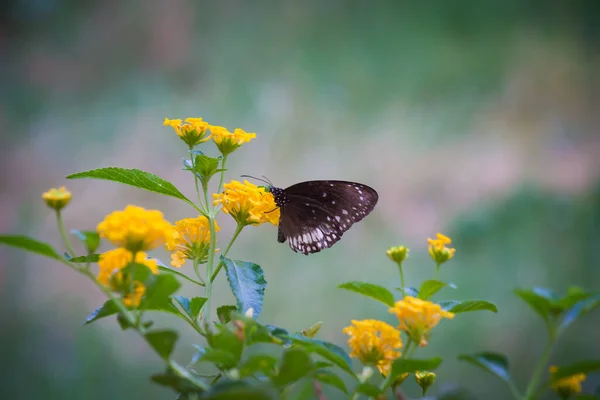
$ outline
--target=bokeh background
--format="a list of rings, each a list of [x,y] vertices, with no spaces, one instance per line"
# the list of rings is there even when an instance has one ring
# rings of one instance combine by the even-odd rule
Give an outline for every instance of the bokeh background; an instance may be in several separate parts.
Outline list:
[[[459,354],[485,350],[504,351],[512,361],[511,370],[521,388],[526,383],[546,336],[541,320],[510,293],[515,287],[540,285],[562,292],[571,284],[599,290],[600,212],[600,4],[596,1],[366,1],[314,0],[269,2],[154,0],[115,1],[11,0],[2,3],[0,27],[0,233],[25,233],[60,246],[52,214],[41,201],[41,192],[66,183],[75,196],[64,215],[69,228],[93,229],[106,213],[130,204],[162,209],[170,221],[193,215],[193,209],[176,200],[103,181],[65,181],[69,173],[107,166],[136,167],[170,180],[187,195],[193,195],[193,183],[181,167],[186,148],[162,122],[164,118],[203,117],[211,123],[258,133],[257,139],[230,156],[229,178],[238,179],[240,174],[266,175],[280,187],[311,179],[346,179],[370,184],[380,192],[380,202],[373,214],[346,234],[334,248],[305,258],[276,243],[276,227],[266,226],[245,229],[230,255],[260,263],[269,282],[261,321],[295,330],[324,320],[321,337],[346,346],[341,330],[351,319],[376,318],[394,322],[383,306],[334,287],[347,280],[366,280],[393,288],[399,286],[397,271],[384,254],[387,246],[403,244],[412,248],[406,271],[410,285],[431,278],[434,268],[426,253],[426,239],[440,231],[452,237],[457,257],[443,268],[441,279],[454,282],[459,289],[442,292],[439,298],[483,298],[497,303],[500,313],[468,313],[440,326],[422,356],[441,354],[445,357],[435,390],[464,385],[478,399],[506,399],[510,392],[494,378],[454,359]],[[174,398],[173,393],[150,383],[147,375],[162,371],[162,362],[131,332],[121,332],[113,319],[82,327],[85,316],[104,301],[102,295],[86,281],[59,264],[2,247],[0,251],[0,399],[38,399]],[[574,325],[557,346],[552,362],[563,363],[600,355],[599,316],[591,314]],[[176,350],[183,363],[199,338],[186,331]],[[232,297],[222,275],[216,286],[217,304],[231,304]],[[600,379],[590,376],[583,388],[592,393]],[[223,219],[222,242],[233,230],[229,220]],[[159,316],[159,323],[184,328],[177,320]],[[407,392],[417,395],[412,382]],[[195,295],[187,286],[182,294]]]

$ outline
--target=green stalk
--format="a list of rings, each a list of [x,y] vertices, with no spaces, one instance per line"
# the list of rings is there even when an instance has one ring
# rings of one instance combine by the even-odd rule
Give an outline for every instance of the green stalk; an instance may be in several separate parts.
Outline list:
[[[58,229],[65,246],[72,257],[74,257],[75,253],[66,233],[60,210],[56,210],[56,216]]]
[[[231,247],[241,232],[245,225],[241,224],[238,223],[238,224],[234,233],[231,239],[224,252],[223,251],[223,256],[226,256]],[[211,276],[210,281],[213,282],[216,278],[218,274],[223,266],[223,262],[219,262],[218,266],[214,272]]]
[[[203,205],[200,190],[199,179],[195,170],[195,155],[190,153],[191,156],[192,172],[194,179],[196,192],[198,197],[198,201],[201,207],[203,216],[205,213],[206,215],[209,208],[209,204]],[[193,150],[193,146],[189,147],[190,152]]]
[[[218,188],[217,193],[221,193],[222,188],[224,179],[225,168],[227,159],[227,155],[224,155],[222,161],[221,168],[222,170],[220,174],[220,180]]]
[[[209,213],[208,217],[210,233],[210,239],[206,273],[205,288],[205,295],[207,299],[203,307],[205,311],[203,315],[206,322],[210,322],[210,302],[212,291],[212,282],[211,277],[213,273],[214,259],[216,244],[215,213],[214,215],[214,210]],[[205,200],[208,208],[208,190],[207,183],[203,183],[203,188]]]
[[[543,372],[545,367],[549,361],[554,344],[556,340],[556,336],[555,332],[552,327],[549,331],[549,335],[548,340],[545,346],[542,354],[537,363],[531,378],[528,385],[524,396],[524,400],[533,400],[533,395],[536,391]]]
[[[405,280],[402,265],[402,263],[398,263],[399,270],[400,274],[401,284],[401,290],[403,298],[406,297],[405,288]]]
[[[436,269],[434,277],[434,280],[438,280],[438,277],[441,264],[438,262],[436,262]]]

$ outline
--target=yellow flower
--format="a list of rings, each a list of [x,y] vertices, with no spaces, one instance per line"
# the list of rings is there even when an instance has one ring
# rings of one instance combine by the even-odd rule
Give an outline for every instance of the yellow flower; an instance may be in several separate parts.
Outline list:
[[[582,390],[581,384],[586,378],[586,374],[580,373],[560,379],[557,381],[551,384],[552,390],[558,394],[562,399],[567,399],[576,393],[580,393]],[[550,366],[549,370],[552,376],[554,374],[558,371],[558,367],[554,366]]]
[[[132,262],[133,258],[133,254],[128,250],[124,248],[118,248],[102,253],[98,262],[99,270],[97,280],[105,286],[109,286],[111,283],[111,278]],[[148,260],[146,253],[139,251],[141,252],[136,252],[135,263],[144,265],[149,268],[153,274],[158,274],[159,271],[156,260]]]
[[[436,378],[436,374],[432,372],[428,371],[416,371],[414,375],[417,383],[422,389],[422,393],[424,397],[425,396],[428,389],[434,382]]]
[[[165,118],[163,124],[165,126],[171,126],[177,134],[190,148],[190,149],[199,144],[210,140],[211,136],[207,131],[209,124],[200,118],[187,118],[183,124],[181,119],[172,119]]]
[[[243,184],[234,180],[225,184],[223,193],[217,194],[213,194],[214,199],[213,204],[216,205],[221,204],[224,212],[231,215],[239,224],[246,225],[258,225],[268,222],[277,225],[279,221],[280,211],[276,205],[272,194],[263,187],[259,187],[245,180]]]
[[[394,247],[390,247],[387,251],[386,253],[391,260],[399,264],[400,264],[408,257],[409,249],[404,246],[398,246]]]
[[[257,137],[255,133],[248,133],[237,127],[232,134],[226,127],[218,126],[213,126],[211,125],[209,129],[211,131],[213,140],[220,152],[224,155],[226,155],[234,151],[243,144]]]
[[[59,188],[52,188],[48,191],[42,194],[42,197],[48,206],[58,211],[63,208],[71,201],[72,195],[65,187],[64,185]]]
[[[128,307],[137,307],[140,303],[143,296],[146,290],[146,288],[144,284],[138,281],[134,281],[133,286],[133,293],[126,293],[123,297],[123,304]]]
[[[352,325],[343,329],[343,333],[349,335],[348,344],[352,351],[349,356],[359,358],[362,363],[376,366],[383,375],[389,374],[393,361],[402,355],[399,350],[402,346],[402,342],[400,332],[393,327],[384,322],[376,320],[352,320]]]
[[[115,245],[120,247],[124,247],[133,252],[150,250],[162,245],[165,241],[172,240],[172,236],[175,234],[171,225],[163,218],[163,214],[157,210],[146,210],[140,207],[129,205],[122,211],[115,211],[107,215],[103,221],[97,226],[97,230],[100,236],[107,239]]]
[[[442,310],[441,306],[432,302],[415,298],[407,295],[404,299],[397,301],[393,307],[389,309],[390,313],[396,314],[399,321],[398,329],[405,331],[411,339],[422,347],[428,345],[428,338],[430,330],[437,325],[442,318],[452,319],[455,314]]]
[[[207,218],[203,216],[199,216],[196,218],[188,218],[177,221],[174,225],[174,230],[176,233],[171,240],[167,241],[166,248],[172,252],[171,257],[171,265],[178,268],[182,267],[187,259],[193,260],[195,259],[201,262],[205,262],[209,249],[210,233],[209,222]],[[215,220],[215,231],[219,231],[220,229]]]
[[[453,258],[456,249],[447,247],[445,246],[451,244],[451,239],[441,233],[437,233],[436,239],[432,239],[428,238],[428,250],[431,257],[438,265],[444,263],[449,260]]]

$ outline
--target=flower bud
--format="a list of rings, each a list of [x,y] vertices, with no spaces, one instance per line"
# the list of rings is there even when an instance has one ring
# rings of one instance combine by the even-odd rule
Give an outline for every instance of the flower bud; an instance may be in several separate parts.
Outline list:
[[[58,211],[65,207],[71,200],[72,194],[66,189],[64,185],[59,188],[52,188],[47,192],[43,193],[42,197],[48,206]]]
[[[393,247],[390,247],[387,251],[386,253],[390,259],[398,264],[400,264],[408,257],[409,249],[404,246],[397,246]]]
[[[417,383],[422,389],[423,397],[426,393],[428,389],[434,382],[436,378],[436,374],[432,372],[428,371],[417,371],[414,375]]]

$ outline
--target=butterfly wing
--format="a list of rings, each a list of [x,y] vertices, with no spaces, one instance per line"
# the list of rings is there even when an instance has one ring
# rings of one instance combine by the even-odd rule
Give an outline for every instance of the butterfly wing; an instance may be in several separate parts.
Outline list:
[[[378,200],[378,195],[376,191],[368,186],[357,183],[345,181],[309,181],[296,184],[284,190],[286,201],[281,207],[281,215],[278,233],[278,241],[283,242],[287,239],[292,250],[306,254],[315,253],[336,243],[353,224],[361,220],[372,211]]]

